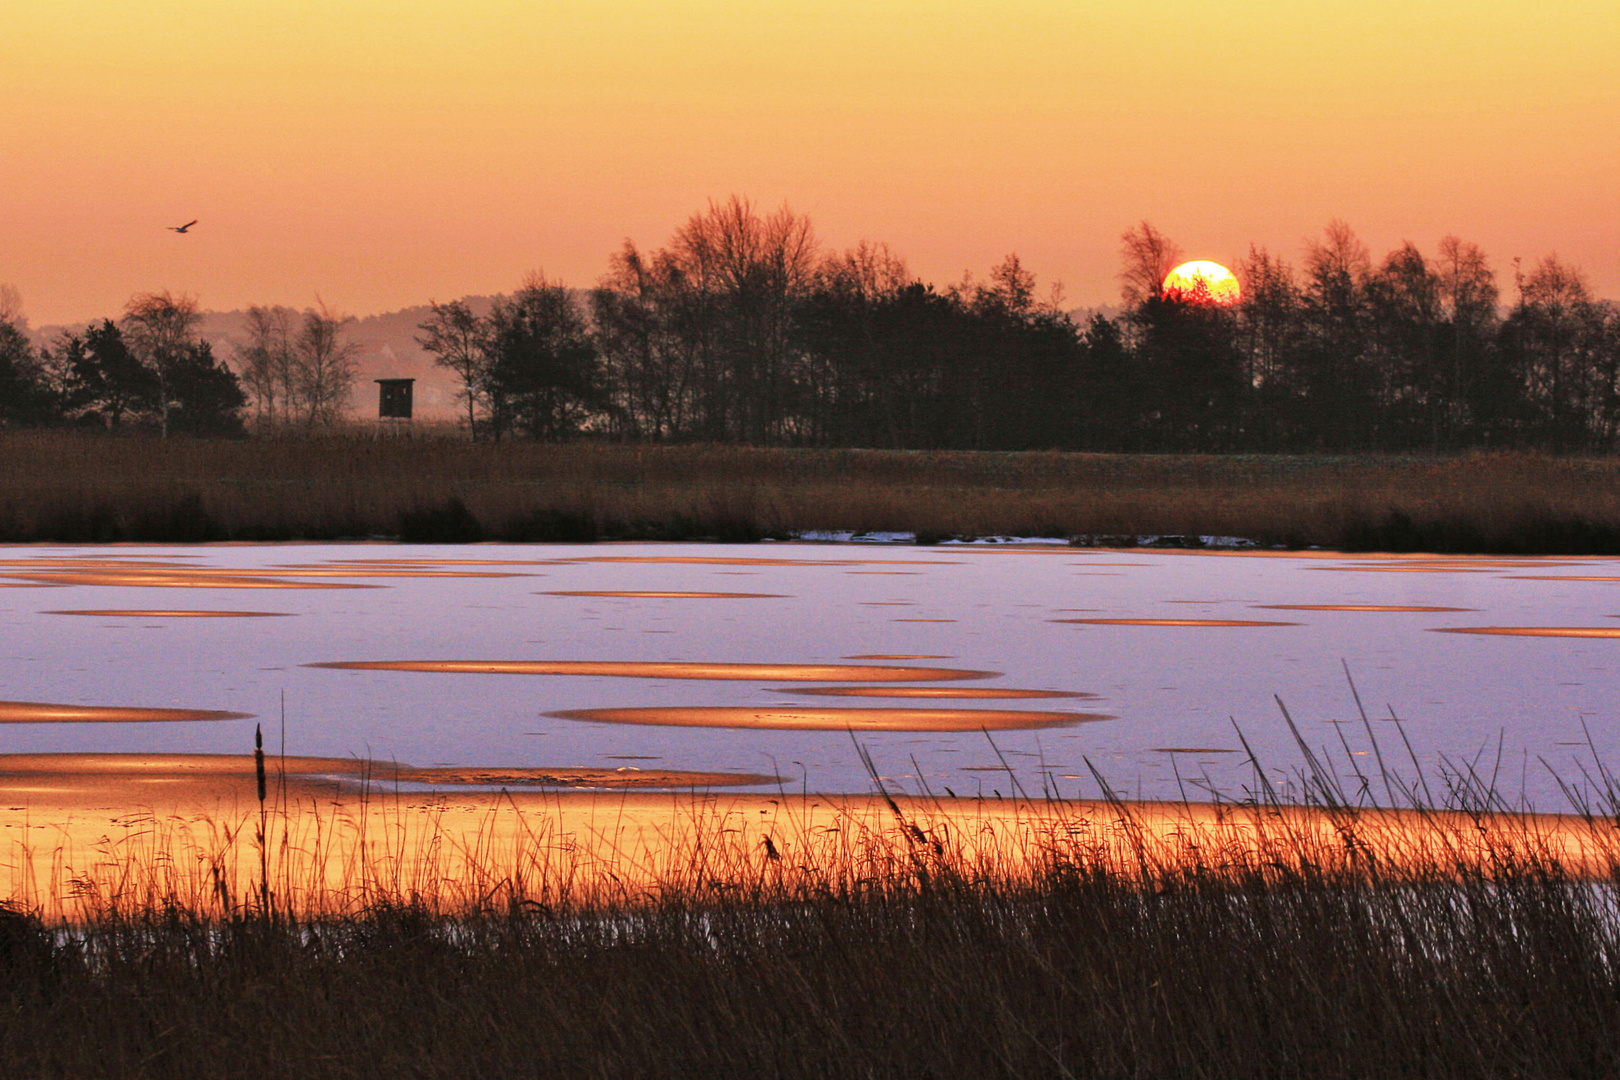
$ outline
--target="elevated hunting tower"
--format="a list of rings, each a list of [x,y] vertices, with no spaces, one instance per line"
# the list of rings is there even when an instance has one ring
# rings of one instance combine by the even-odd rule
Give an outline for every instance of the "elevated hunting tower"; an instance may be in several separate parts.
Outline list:
[[[409,434],[412,426],[413,398],[413,385],[415,380],[411,378],[376,379],[379,389],[378,435]]]

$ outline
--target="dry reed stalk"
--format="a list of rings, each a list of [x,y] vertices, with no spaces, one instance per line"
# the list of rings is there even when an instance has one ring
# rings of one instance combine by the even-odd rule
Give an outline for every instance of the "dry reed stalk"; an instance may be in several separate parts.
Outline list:
[[[72,433],[6,432],[0,439],[0,537],[15,540],[334,538],[398,534],[408,515],[459,501],[485,539],[576,539],[592,536],[683,539],[702,535],[742,538],[817,529],[893,530],[945,535],[1236,535],[1284,545],[1444,547],[1453,550],[1620,550],[1620,461],[1511,453],[1437,457],[1293,457],[789,450],[702,446],[471,444],[454,440],[376,441],[361,438],[225,441],[124,439]]]

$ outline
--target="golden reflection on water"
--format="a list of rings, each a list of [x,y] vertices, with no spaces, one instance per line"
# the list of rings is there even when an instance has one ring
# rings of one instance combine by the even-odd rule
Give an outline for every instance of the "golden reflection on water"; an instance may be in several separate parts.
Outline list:
[[[680,789],[775,784],[776,777],[760,774],[667,769],[567,767],[440,767],[424,768],[400,766],[379,774],[384,780],[438,785],[642,789]]]
[[[1479,627],[1456,627],[1430,628],[1435,632],[1492,636],[1536,637],[1557,638],[1590,638],[1613,639],[1620,638],[1620,628],[1590,627],[1553,627],[1543,626],[1533,627],[1483,626]]]
[[[1050,620],[1055,623],[1120,626],[1172,627],[1279,627],[1301,625],[1294,622],[1257,620],[1221,619],[1168,619],[1146,618],[1077,618]]]
[[[270,818],[273,874],[283,912],[312,919],[350,916],[360,904],[427,895],[447,913],[489,911],[489,881],[534,880],[601,907],[666,897],[671,882],[689,881],[694,867],[718,868],[721,881],[746,887],[776,873],[802,873],[803,887],[856,879],[886,858],[904,867],[918,835],[948,837],[955,866],[1002,880],[1027,881],[1070,852],[1115,880],[1209,869],[1211,853],[1231,852],[1243,866],[1302,865],[1333,880],[1357,881],[1361,853],[1374,850],[1392,880],[1434,881],[1434,868],[1499,867],[1503,849],[1551,856],[1572,881],[1609,882],[1615,858],[1614,842],[1583,818],[1360,810],[1353,817],[1358,845],[1343,843],[1344,814],[1308,808],[1271,809],[1191,803],[798,794],[792,793],[509,790],[498,794],[442,788],[429,794],[381,798],[326,787]],[[33,794],[0,806],[0,829],[10,842],[11,896],[56,926],[104,914],[106,896],[163,895],[191,886],[199,913],[216,890],[205,868],[219,865],[228,895],[251,895],[259,886],[258,810],[250,778],[211,789],[195,785]]]
[[[156,588],[300,589],[353,589],[378,587],[351,583],[294,580],[284,574],[280,576],[256,575],[251,572],[217,571],[200,568],[181,567],[165,570],[94,570],[31,572],[4,571],[5,576],[38,584]]]
[[[775,688],[771,692],[784,694],[849,697],[928,699],[1022,699],[1045,698],[1097,698],[1096,694],[1090,693],[1050,690],[989,687],[895,687],[873,686]]]
[[[416,661],[357,661],[316,663],[305,666],[331,669],[483,674],[553,675],[712,680],[838,682],[937,681],[991,678],[1000,672],[935,667],[820,664],[773,664],[617,661],[482,661],[420,660]]]
[[[206,618],[247,617],[283,617],[292,614],[283,612],[232,610],[151,610],[129,609],[74,609],[45,611],[41,614],[78,616],[144,618]]]
[[[919,565],[923,566],[958,565],[955,560],[938,559],[800,559],[767,557],[677,556],[583,556],[551,560],[552,565],[567,565],[581,563],[615,563],[794,567],[821,567],[855,565]]]
[[[190,588],[289,588],[300,589],[371,588],[377,586],[309,579],[344,578],[504,578],[533,575],[505,572],[369,566],[344,567],[311,565],[292,565],[262,569],[246,568],[218,568],[150,560],[86,559],[12,560],[0,563],[0,576],[31,584]]]
[[[591,590],[554,590],[536,594],[543,595],[578,597],[672,599],[733,599],[756,598],[791,598],[784,594],[744,592],[665,591]]]
[[[1415,557],[1410,560],[1411,564],[1438,567],[1484,567],[1490,569],[1516,568],[1580,567],[1592,564],[1593,559],[1575,560],[1544,558],[1516,558],[1485,556],[1458,556],[1454,557]]]
[[[1477,610],[1472,608],[1439,606],[1413,605],[1336,604],[1270,604],[1268,605],[1251,605],[1256,609],[1273,610],[1324,611],[1360,612],[1386,612],[1391,613],[1414,612],[1465,612]]]
[[[112,777],[195,777],[205,779],[228,777],[253,777],[255,773],[254,757],[249,754],[91,753],[53,753],[0,755],[0,777],[55,776],[59,784],[92,788]],[[273,758],[272,768],[285,768],[288,775],[316,775],[357,773],[363,768],[376,770],[374,764],[353,758],[289,756]]]
[[[417,766],[355,758],[273,756],[266,762],[271,773],[295,781],[364,780],[383,787],[396,782],[451,786],[646,789],[682,789],[770,784],[776,779],[765,774],[635,767]],[[11,794],[45,785],[59,795],[74,792],[139,798],[145,785],[189,784],[197,794],[222,797],[245,790],[240,782],[256,776],[253,755],[98,753],[0,755],[0,793]]]
[[[0,701],[0,723],[78,723],[129,722],[181,722],[238,720],[251,718],[251,714],[216,710],[114,706],[90,706],[24,701]]]
[[[493,559],[401,559],[337,559],[315,563],[300,563],[278,564],[283,567],[340,570],[352,567],[385,569],[484,566],[532,566],[555,565],[555,560]]]
[[[164,570],[193,568],[189,564],[172,562],[168,560],[105,557],[101,558],[39,558],[0,560],[0,568],[11,569],[160,569]]]
[[[530,574],[506,571],[442,570],[427,568],[418,569],[406,568],[360,567],[352,568],[298,568],[289,566],[261,571],[250,571],[246,573],[260,573],[301,578],[326,578],[330,577],[353,578],[505,578],[537,576]]]
[[[1048,711],[984,709],[729,707],[649,707],[580,709],[546,713],[547,717],[603,723],[669,726],[791,730],[924,731],[947,732],[1047,728],[1111,718],[1107,715]]]

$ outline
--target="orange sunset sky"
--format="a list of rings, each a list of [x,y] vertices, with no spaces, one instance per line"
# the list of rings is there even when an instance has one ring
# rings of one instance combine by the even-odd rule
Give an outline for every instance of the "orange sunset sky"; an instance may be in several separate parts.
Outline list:
[[[133,291],[168,289],[197,293],[206,308],[323,300],[354,315],[511,288],[536,267],[575,286],[592,285],[624,237],[654,248],[705,202],[734,192],[809,215],[827,244],[887,240],[923,278],[946,284],[1016,251],[1043,282],[1061,278],[1073,306],[1115,302],[1118,235],[1147,218],[1198,257],[1232,262],[1254,241],[1295,260],[1302,240],[1336,216],[1351,222],[1378,257],[1405,238],[1427,250],[1452,231],[1485,247],[1511,299],[1511,259],[1555,252],[1584,268],[1597,294],[1620,296],[1620,4],[1613,0],[1370,0],[915,2],[373,0],[42,0],[8,5],[0,38],[0,281],[16,284],[34,325],[117,314]],[[164,231],[194,217],[202,223],[187,237]]]

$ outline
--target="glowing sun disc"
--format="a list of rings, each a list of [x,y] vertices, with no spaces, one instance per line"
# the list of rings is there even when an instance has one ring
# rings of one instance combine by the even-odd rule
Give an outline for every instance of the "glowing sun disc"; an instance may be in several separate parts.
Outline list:
[[[1236,278],[1226,267],[1210,261],[1198,260],[1184,263],[1170,271],[1163,283],[1163,291],[1166,297],[1192,303],[1205,303],[1226,306],[1239,302],[1241,289]]]

